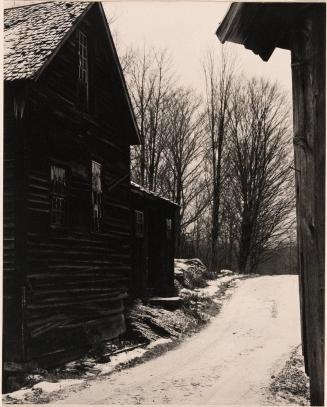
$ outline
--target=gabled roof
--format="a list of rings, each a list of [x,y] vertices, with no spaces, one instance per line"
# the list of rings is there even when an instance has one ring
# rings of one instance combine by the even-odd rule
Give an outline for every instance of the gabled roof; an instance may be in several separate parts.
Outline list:
[[[140,137],[132,105],[110,30],[102,6],[100,2],[70,1],[56,1],[47,2],[5,9],[4,14],[4,79],[9,82],[17,80],[37,80],[45,68],[60,49],[80,21],[94,4],[98,8],[102,17],[110,47],[112,51],[125,101],[127,114],[126,118],[131,130],[131,139],[133,144],[140,144]]]
[[[56,1],[36,4],[6,9],[4,11],[4,79],[9,81],[34,78],[45,63],[61,43],[65,37],[91,5],[91,2],[68,2]]]

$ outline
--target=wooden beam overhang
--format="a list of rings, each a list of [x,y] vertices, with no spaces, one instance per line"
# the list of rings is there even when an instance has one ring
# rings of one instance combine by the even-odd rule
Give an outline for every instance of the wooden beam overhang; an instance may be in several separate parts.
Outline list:
[[[296,27],[301,16],[310,7],[314,6],[319,3],[233,3],[230,7],[226,15],[216,31],[216,35],[222,43],[228,41],[244,45],[248,49],[259,55],[264,61],[268,61],[273,52],[276,47],[287,49],[291,49],[290,38],[290,33]]]

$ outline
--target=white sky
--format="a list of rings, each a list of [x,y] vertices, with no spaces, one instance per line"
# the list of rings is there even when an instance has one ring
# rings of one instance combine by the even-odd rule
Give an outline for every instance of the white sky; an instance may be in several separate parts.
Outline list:
[[[215,34],[216,29],[227,11],[230,3],[225,2],[185,1],[137,1],[106,1],[102,2],[108,18],[115,17],[111,27],[112,32],[117,35],[121,47],[130,46],[143,47],[143,44],[167,49],[172,56],[181,84],[193,87],[201,92],[203,84],[201,61],[207,49],[219,49],[220,43]],[[273,81],[277,80],[287,93],[291,96],[291,78],[290,51],[276,49],[268,62],[263,62],[260,57],[247,50],[243,46],[235,44],[229,45],[236,57],[239,72],[243,72],[247,76],[262,76]]]

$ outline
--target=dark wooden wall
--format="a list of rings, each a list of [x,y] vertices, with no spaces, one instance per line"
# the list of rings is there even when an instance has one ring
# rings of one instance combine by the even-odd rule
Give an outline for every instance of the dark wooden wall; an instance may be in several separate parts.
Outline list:
[[[25,220],[23,207],[24,203],[24,194],[21,194],[24,181],[23,174],[25,162],[24,155],[24,139],[25,125],[24,114],[25,106],[24,102],[25,96],[25,86],[14,86],[14,88],[5,86],[4,93],[6,102],[4,106],[4,157],[3,168],[4,172],[3,203],[3,310],[5,317],[3,323],[3,360],[14,362],[20,361],[24,354],[24,343],[23,339],[24,333],[22,317],[23,286],[25,235]]]
[[[131,192],[131,205],[134,212],[136,210],[144,212],[144,237],[142,238],[135,236],[135,214],[133,217],[133,235],[132,239],[133,257],[131,297],[162,296],[169,296],[173,295],[174,287],[174,254],[175,232],[175,223],[176,213],[178,206],[168,201],[136,187],[132,185]],[[170,240],[167,238],[166,221],[167,218],[172,219],[172,231]]]
[[[6,199],[5,204],[5,296],[10,294],[9,286],[19,290],[14,308],[19,311],[21,334],[25,351],[4,349],[6,362],[14,360],[24,361],[37,360],[41,363],[59,362],[60,355],[89,345],[92,337],[97,336],[103,339],[117,336],[125,330],[123,302],[127,295],[131,264],[130,162],[129,151],[132,131],[127,124],[128,113],[118,78],[118,71],[112,50],[108,45],[105,30],[98,7],[93,7],[77,28],[82,28],[89,38],[90,60],[90,101],[88,109],[80,106],[77,82],[78,67],[76,33],[74,32],[42,74],[38,81],[26,83],[24,126],[19,125],[16,118],[7,123],[8,141],[5,150]],[[69,175],[68,200],[68,224],[62,228],[50,227],[50,166],[52,162],[67,167]],[[91,232],[91,160],[102,163],[103,215],[101,231],[96,233]],[[15,132],[21,141],[20,148],[24,158],[17,174],[19,188],[14,189],[12,181],[13,161],[19,160],[11,139]],[[22,241],[19,249],[25,253],[20,258],[19,283],[12,272],[15,258],[12,253],[14,248],[13,235],[17,241]],[[15,201],[15,215],[25,219],[17,231],[14,226],[14,215],[9,204]],[[5,312],[5,326],[12,317],[6,307]],[[5,105],[12,110],[12,102],[6,98]],[[13,85],[10,91],[15,94]]]
[[[307,372],[310,378],[311,404],[316,405],[324,405],[324,336],[325,332],[324,319],[325,297],[324,293],[325,279],[325,113],[326,109],[325,100],[325,62],[326,58],[325,49],[325,4],[316,5],[308,8],[301,18],[298,27],[292,34],[292,69],[293,91],[293,108],[297,209],[298,256],[299,260],[302,331],[302,339]]]

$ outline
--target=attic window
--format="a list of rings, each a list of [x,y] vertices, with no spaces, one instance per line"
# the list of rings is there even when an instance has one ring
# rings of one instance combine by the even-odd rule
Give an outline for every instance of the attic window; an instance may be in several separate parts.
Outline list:
[[[79,64],[78,77],[79,81],[87,86],[88,82],[88,60],[87,37],[82,31],[78,31],[78,46]]]
[[[102,165],[96,161],[92,161],[92,230],[95,232],[99,232],[101,223],[102,213],[102,186],[101,181]]]

